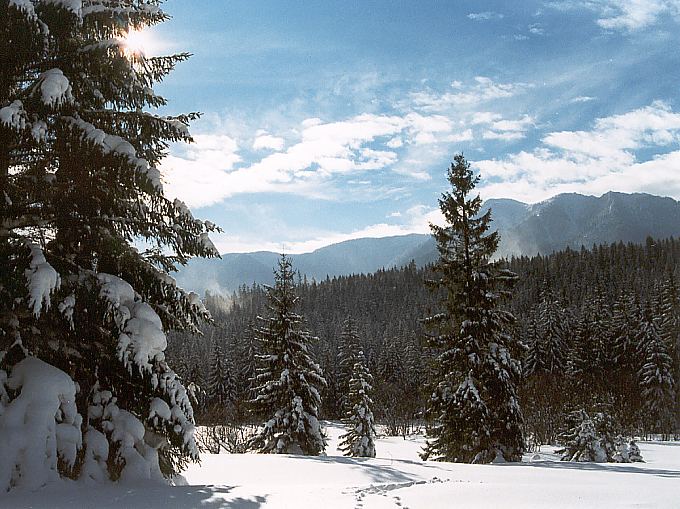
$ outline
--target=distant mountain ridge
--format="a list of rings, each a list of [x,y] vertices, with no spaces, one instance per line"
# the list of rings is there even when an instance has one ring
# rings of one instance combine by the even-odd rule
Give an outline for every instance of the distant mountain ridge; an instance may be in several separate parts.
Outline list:
[[[641,193],[630,194],[610,192],[598,197],[573,193],[561,194],[540,203],[528,204],[509,199],[493,199],[485,202],[484,209],[492,208],[493,227],[501,233],[498,256],[547,254],[568,247],[575,248],[615,242],[643,242],[647,236],[662,238],[680,235],[680,202],[673,199]],[[430,234],[411,234],[401,236],[356,239],[330,245],[308,253],[291,255],[294,267],[309,278],[322,279],[333,276],[374,272],[378,269],[406,265],[412,260],[420,266],[435,260],[437,256],[436,248]],[[194,259],[175,275],[179,285],[202,294],[207,290],[215,292],[230,292],[245,284],[273,282],[272,276],[279,254],[265,251],[249,253],[229,253],[216,260]]]

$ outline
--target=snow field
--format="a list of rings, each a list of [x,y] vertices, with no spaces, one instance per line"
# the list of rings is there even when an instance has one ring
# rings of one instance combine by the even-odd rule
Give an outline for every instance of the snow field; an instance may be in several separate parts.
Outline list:
[[[328,457],[245,454],[202,454],[202,464],[190,466],[177,486],[126,484],[88,486],[78,483],[64,483],[33,492],[23,491],[0,497],[0,507],[66,508],[217,508],[240,509],[275,508],[357,508],[368,509],[391,508],[431,509],[464,507],[481,508],[619,508],[623,507],[680,508],[680,443],[639,443],[646,463],[610,464],[560,462],[552,448],[543,448],[536,459],[533,453],[526,455],[522,464],[470,465],[420,461],[418,454],[423,444],[423,437],[383,437],[376,441],[376,459],[354,459],[341,456],[335,451],[344,428],[335,423],[325,423],[329,438]]]

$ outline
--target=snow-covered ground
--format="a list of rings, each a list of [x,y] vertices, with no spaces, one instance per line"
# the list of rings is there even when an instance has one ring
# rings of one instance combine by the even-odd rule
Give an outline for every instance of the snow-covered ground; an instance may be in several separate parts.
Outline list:
[[[586,507],[599,508],[644,507],[680,508],[680,443],[639,443],[645,463],[625,464],[561,463],[549,448],[540,453],[542,459],[533,459],[530,454],[522,464],[468,465],[420,461],[418,454],[423,442],[422,437],[403,438],[384,438],[377,441],[377,459],[350,459],[335,454],[341,428],[335,424],[327,424],[330,442],[326,457],[301,457],[281,455],[202,455],[202,464],[190,467],[184,474],[187,486],[84,485],[73,483],[32,492],[18,492],[0,496],[0,507],[35,508],[206,508],[255,509],[260,507],[305,509],[310,508],[448,508],[456,507],[489,508],[563,508]]]

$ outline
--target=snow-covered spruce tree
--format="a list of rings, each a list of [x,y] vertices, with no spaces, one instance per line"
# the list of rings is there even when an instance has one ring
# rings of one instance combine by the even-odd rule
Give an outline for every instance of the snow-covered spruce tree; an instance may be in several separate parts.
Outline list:
[[[536,314],[532,313],[530,317],[527,321],[523,333],[523,339],[526,349],[523,367],[523,376],[529,377],[535,374],[540,374],[543,370],[543,359],[545,358],[544,347],[538,329]]]
[[[677,382],[680,377],[680,291],[675,280],[672,271],[662,286],[659,297],[659,308],[661,312],[660,327],[660,333],[664,343],[668,346],[668,351],[673,363],[673,373],[675,382],[675,398],[676,402],[680,401],[680,383]],[[674,413],[675,429],[680,429],[680,405],[675,405]]]
[[[254,378],[256,373],[257,365],[256,357],[257,353],[257,340],[254,333],[254,324],[249,321],[240,342],[240,357],[242,360],[242,364],[238,373],[238,392],[237,399],[246,401],[253,397],[252,392]]]
[[[303,327],[303,317],[294,312],[299,300],[294,289],[294,274],[290,260],[283,254],[275,272],[275,285],[267,288],[269,318],[258,317],[265,325],[255,331],[261,347],[257,356],[259,364],[254,382],[254,398],[251,402],[255,414],[264,416],[266,420],[253,438],[249,441],[248,448],[263,453],[281,453],[311,455],[320,455],[326,447],[326,437],[317,418],[321,403],[319,390],[326,384],[320,368],[312,359],[309,352],[309,346],[315,339]]]
[[[628,450],[628,455],[630,462],[644,462],[644,461],[639,448],[635,440],[630,440]]]
[[[607,411],[596,412],[592,418],[586,411],[581,409],[570,413],[566,419],[565,428],[559,438],[564,448],[555,452],[562,454],[561,461],[600,462],[629,462],[629,452],[625,441],[621,435],[617,434],[620,427]]]
[[[625,291],[618,296],[613,305],[612,314],[612,362],[608,369],[607,380],[611,392],[616,399],[616,416],[626,434],[631,435],[640,430],[640,408],[641,402],[637,371],[641,365],[640,354],[637,344],[637,331],[640,314],[639,304],[633,292]]]
[[[548,286],[541,293],[541,301],[538,308],[537,326],[539,337],[542,344],[542,352],[543,356],[534,368],[534,371],[541,370],[546,372],[559,374],[563,372],[566,364],[567,349],[566,340],[566,319],[560,305],[559,301],[550,287]]]
[[[341,438],[338,449],[348,456],[361,457],[376,457],[375,440],[376,434],[372,409],[373,402],[370,397],[372,390],[372,377],[365,364],[364,356],[362,350],[355,353],[357,361],[354,365],[351,379],[349,383],[349,391],[347,399],[348,407],[345,423],[347,431]]]
[[[660,334],[651,305],[647,304],[643,311],[638,331],[638,343],[643,364],[638,373],[644,416],[643,420],[647,428],[647,432],[667,434],[671,432],[674,416],[675,394],[675,383],[672,368],[672,360],[668,352],[668,348]]]
[[[230,363],[225,356],[220,345],[216,342],[213,346],[211,359],[209,380],[206,389],[206,394],[209,418],[215,424],[223,424],[226,417],[233,412],[237,394],[236,384]]]
[[[184,461],[198,457],[193,437],[193,413],[183,385],[165,360],[166,329],[197,331],[199,321],[209,316],[197,297],[177,288],[167,273],[193,256],[216,256],[207,235],[215,226],[194,219],[182,202],[165,199],[157,167],[171,141],[191,141],[187,126],[194,114],[163,118],[148,111],[166,104],[151,88],[188,55],[148,58],[125,48],[125,32],[161,22],[167,18],[155,0],[0,0],[0,173],[0,428],[0,492],[16,485],[36,486],[61,475],[88,479],[149,478],[173,474]],[[17,430],[17,423],[45,432],[41,440]],[[46,390],[35,390],[34,380],[40,380]],[[147,247],[142,252],[133,246],[138,242]]]
[[[559,438],[564,448],[556,451],[556,453],[561,454],[561,461],[592,462],[607,462],[606,454],[601,446],[599,437],[596,431],[594,422],[584,410],[579,410],[571,413],[567,416],[565,429]]]
[[[440,352],[438,359],[439,377],[428,408],[429,415],[434,419],[422,457],[448,461],[487,463],[495,460],[520,461],[524,448],[522,429],[523,420],[516,393],[516,384],[520,376],[520,365],[514,356],[519,354],[519,341],[509,335],[508,330],[515,319],[511,313],[499,307],[501,298],[508,295],[507,286],[517,278],[514,274],[500,268],[490,261],[499,244],[498,232],[488,233],[491,220],[490,210],[480,215],[482,202],[480,197],[468,198],[480,178],[474,176],[469,164],[461,154],[456,156],[447,174],[452,190],[443,194],[439,204],[447,224],[443,226],[430,225],[438,247],[439,259],[434,267],[439,278],[428,284],[443,295],[441,312],[424,320],[426,324],[434,332],[433,344]]]
[[[359,360],[357,356],[361,348],[359,336],[355,320],[348,316],[343,323],[338,348],[338,382],[341,401],[341,406],[343,413],[351,409],[348,399],[350,380],[352,379],[355,363]]]

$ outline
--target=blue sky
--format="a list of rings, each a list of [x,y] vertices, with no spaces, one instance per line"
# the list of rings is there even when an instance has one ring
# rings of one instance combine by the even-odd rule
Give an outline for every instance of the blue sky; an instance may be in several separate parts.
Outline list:
[[[165,113],[200,111],[205,115],[191,127],[197,143],[187,146],[173,146],[162,166],[167,194],[183,199],[197,216],[220,224],[225,231],[213,239],[221,252],[266,250],[301,252],[350,238],[426,232],[428,221],[438,221],[437,198],[446,187],[445,171],[454,153],[462,151],[483,176],[479,190],[484,198],[505,197],[534,203],[564,191],[599,195],[609,190],[648,192],[680,198],[680,0],[446,1],[374,1],[348,2],[169,0],[163,7],[174,19],[154,29],[149,52],[189,51],[194,55],[157,88],[171,102]]]

